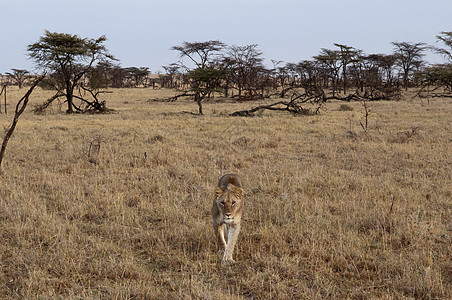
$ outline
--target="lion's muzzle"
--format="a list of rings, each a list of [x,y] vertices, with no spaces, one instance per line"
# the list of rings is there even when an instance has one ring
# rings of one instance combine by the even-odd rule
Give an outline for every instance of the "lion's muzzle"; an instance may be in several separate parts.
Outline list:
[[[229,224],[233,222],[234,218],[231,216],[229,215],[231,214],[225,214],[224,218],[223,219],[224,223]]]

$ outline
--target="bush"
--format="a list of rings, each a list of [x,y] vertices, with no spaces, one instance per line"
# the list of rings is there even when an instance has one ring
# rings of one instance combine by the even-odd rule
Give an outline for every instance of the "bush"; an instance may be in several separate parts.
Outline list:
[[[345,104],[341,104],[339,108],[339,111],[352,111],[354,110],[353,107],[352,107],[349,105]]]

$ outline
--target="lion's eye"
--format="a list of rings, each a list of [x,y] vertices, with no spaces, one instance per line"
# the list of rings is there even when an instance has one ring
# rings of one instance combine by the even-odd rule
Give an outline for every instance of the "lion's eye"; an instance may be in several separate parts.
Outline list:
[[[236,203],[234,200],[232,203],[232,205],[233,207]]]
[[[225,202],[223,201],[219,203],[223,206],[225,205]]]

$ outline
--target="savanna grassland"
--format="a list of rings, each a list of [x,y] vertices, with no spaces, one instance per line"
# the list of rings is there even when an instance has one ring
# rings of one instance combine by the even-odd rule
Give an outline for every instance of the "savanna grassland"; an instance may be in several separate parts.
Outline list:
[[[371,102],[367,133],[360,125],[364,120],[363,106],[358,102],[329,102],[320,115],[295,117],[283,112],[265,112],[254,118],[228,117],[231,112],[249,108],[265,102],[205,102],[203,117],[185,113],[197,111],[196,103],[190,101],[158,102],[151,100],[175,93],[168,90],[120,89],[104,96],[117,113],[101,115],[67,115],[56,105],[46,115],[34,115],[30,107],[43,101],[53,93],[37,89],[31,96],[30,106],[21,118],[6,151],[0,183],[0,295],[6,299],[329,299],[450,299],[452,295],[452,99],[418,100],[407,96],[405,101]],[[238,263],[224,267],[217,253],[210,215],[212,199],[218,178],[228,171],[241,175],[245,191],[245,206],[242,229],[234,256]],[[26,90],[8,90],[9,112]],[[1,129],[8,127],[13,116],[0,114]]]

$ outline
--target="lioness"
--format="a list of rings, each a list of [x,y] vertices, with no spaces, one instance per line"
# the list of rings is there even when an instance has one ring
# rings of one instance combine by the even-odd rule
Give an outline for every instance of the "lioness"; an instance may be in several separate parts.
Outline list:
[[[220,178],[213,202],[212,213],[214,231],[217,238],[220,250],[224,249],[223,264],[235,263],[232,257],[235,245],[237,241],[241,226],[240,222],[242,215],[243,200],[242,200],[244,192],[240,181],[238,175],[234,174],[226,174]],[[228,243],[225,242],[224,231],[227,223],[229,226]]]

